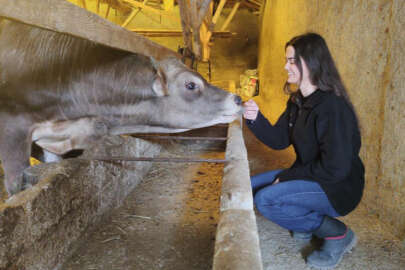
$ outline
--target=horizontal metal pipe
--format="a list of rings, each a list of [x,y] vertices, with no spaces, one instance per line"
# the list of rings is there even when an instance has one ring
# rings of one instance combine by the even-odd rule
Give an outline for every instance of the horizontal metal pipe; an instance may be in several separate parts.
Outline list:
[[[127,157],[115,156],[113,157],[95,157],[89,158],[89,160],[104,161],[137,161],[158,162],[162,162],[183,163],[204,163],[202,162],[211,163],[226,163],[229,161],[225,159],[209,159],[187,158],[171,158],[159,157],[155,158],[151,157]]]
[[[227,137],[217,137],[199,136],[173,136],[149,135],[132,135],[132,137],[144,138],[163,139],[167,139],[186,140],[205,140],[222,141],[226,141],[227,139]]]

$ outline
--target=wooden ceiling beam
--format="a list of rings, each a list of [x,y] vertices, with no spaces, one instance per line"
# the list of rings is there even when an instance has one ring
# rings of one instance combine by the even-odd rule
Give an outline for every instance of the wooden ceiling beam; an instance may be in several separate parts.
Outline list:
[[[152,36],[156,37],[160,36],[164,37],[165,36],[181,36],[182,34],[182,30],[178,29],[179,30],[167,29],[155,29],[157,28],[152,29],[138,28],[132,28],[134,29],[129,29],[130,31],[135,32],[139,34],[141,34],[145,36]],[[223,38],[227,38],[231,37],[235,35],[236,34],[228,31],[215,31],[210,33],[213,35],[211,36],[216,37]]]
[[[220,30],[223,31],[227,28],[230,22],[233,18],[236,12],[239,7],[239,6],[241,3],[241,1],[239,1],[235,3],[230,13],[226,19],[223,25],[221,26]]]
[[[138,8],[142,9],[146,11],[150,11],[151,12],[159,15],[164,16],[169,19],[173,20],[177,22],[179,19],[179,18],[170,13],[165,11],[166,10],[161,10],[150,7],[145,4],[146,2],[146,1],[142,3],[139,2],[134,0],[121,0],[124,2],[128,4],[134,8]]]
[[[7,4],[0,5],[0,17],[4,17],[38,27],[82,38],[111,47],[152,57],[158,60],[171,56],[180,57],[177,53],[140,35],[127,30],[104,19],[97,15],[79,7],[65,0],[14,0],[6,2]]]

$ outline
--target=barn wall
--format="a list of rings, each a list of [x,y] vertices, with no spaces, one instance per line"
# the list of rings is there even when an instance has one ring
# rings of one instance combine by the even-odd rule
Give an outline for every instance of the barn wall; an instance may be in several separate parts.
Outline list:
[[[310,31],[317,32],[325,38],[348,90],[353,103],[357,110],[362,125],[362,143],[361,156],[366,166],[366,188],[362,203],[366,204],[371,214],[377,214],[401,238],[405,238],[405,203],[404,150],[404,112],[403,107],[405,99],[404,81],[405,75],[401,63],[404,54],[405,26],[405,0],[354,0],[350,1],[340,0],[331,1],[315,0],[267,0],[262,15],[263,20],[260,38],[259,63],[261,94],[257,99],[262,111],[271,121],[275,121],[284,109],[287,98],[282,89],[286,76],[284,69],[284,45],[291,37]]]

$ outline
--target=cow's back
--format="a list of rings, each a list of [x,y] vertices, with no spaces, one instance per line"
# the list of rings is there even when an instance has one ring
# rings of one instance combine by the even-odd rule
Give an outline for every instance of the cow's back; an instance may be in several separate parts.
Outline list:
[[[22,112],[35,113],[42,118],[48,118],[58,113],[60,107],[71,108],[73,115],[75,110],[79,113],[81,105],[82,110],[87,110],[86,106],[95,102],[112,102],[120,95],[112,91],[117,85],[142,84],[142,82],[132,82],[138,78],[122,78],[131,73],[127,70],[131,68],[140,72],[147,70],[137,80],[144,80],[146,85],[154,75],[150,74],[152,69],[149,59],[142,56],[96,44],[87,40],[3,19],[1,23],[0,36],[0,70],[1,74],[0,93],[0,100],[1,110],[15,113]]]

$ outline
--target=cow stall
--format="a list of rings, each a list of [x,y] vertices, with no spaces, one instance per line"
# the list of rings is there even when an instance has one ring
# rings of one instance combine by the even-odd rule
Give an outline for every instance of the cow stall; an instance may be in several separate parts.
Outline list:
[[[167,156],[169,146],[156,138],[124,136],[104,137],[101,142],[84,152],[80,157],[64,160],[58,163],[40,164],[26,170],[24,174],[31,187],[0,204],[0,269],[62,269],[70,256],[77,250],[87,246],[86,233],[114,214],[115,209],[124,204],[125,199],[153,170],[153,164],[161,163],[170,164],[179,161],[185,164],[198,162],[222,164],[223,173],[221,193],[217,197],[218,220],[214,216],[215,241],[209,239],[214,250],[205,263],[216,269],[261,269],[261,261],[249,182],[249,172],[241,129],[241,123],[238,119],[225,129],[225,134],[221,135],[223,157],[213,160],[209,158],[197,158],[191,161],[189,153],[195,153],[194,148],[204,152],[204,147],[209,147],[203,138],[187,140],[187,150],[182,150],[183,145],[176,145],[173,156]],[[14,1],[12,5],[2,6],[0,15],[9,18],[50,30],[74,35],[116,48],[145,54],[159,60],[175,53],[109,23],[94,15],[89,14],[80,9],[72,11],[73,7],[62,1],[43,1],[27,7],[31,1]],[[115,234],[101,240],[101,244],[120,243]],[[149,220],[150,216],[129,213],[129,218]],[[164,242],[156,241],[155,248],[165,249]],[[127,255],[135,257],[142,261],[142,255],[137,253]],[[167,170],[175,171],[179,168],[169,166]],[[146,245],[139,250],[149,251]],[[70,20],[79,24],[66,24]],[[190,242],[203,240],[190,238]],[[98,269],[90,265],[88,269]],[[118,224],[117,228],[126,229]],[[22,9],[29,12],[21,13]],[[52,12],[57,10],[57,16]],[[222,144],[226,140],[226,147]],[[149,269],[145,263],[145,269]]]
[[[212,269],[261,269],[261,261],[256,224],[251,195],[248,166],[240,121],[236,121],[228,126],[207,128],[177,136],[108,137],[91,149],[86,150],[80,157],[65,160],[58,163],[39,164],[25,171],[34,186],[1,203],[1,218],[0,225],[2,236],[0,269],[80,269],[86,265],[86,250],[103,250],[102,255],[109,259],[111,266],[119,267],[114,261],[114,256],[102,248],[113,244],[116,250],[126,245],[124,239],[131,236],[131,230],[144,229],[141,236],[131,240],[137,247],[137,252],[124,257],[136,258],[147,270],[156,267],[157,254],[152,256],[148,251],[174,249],[173,254],[167,256],[168,262],[161,262],[163,266],[170,263],[179,267],[186,265],[213,265]],[[175,198],[180,197],[177,205],[182,205],[187,196],[206,197],[212,202],[191,202],[191,215],[182,214],[187,221],[180,222],[176,227],[176,215],[171,212],[181,210],[163,205],[156,205],[148,210],[146,215],[140,208],[157,203],[159,197],[172,198],[177,189],[172,186],[176,174],[187,174],[187,168],[203,163],[207,165],[198,168],[191,181],[192,185],[212,186],[208,194],[201,190],[194,195],[188,190],[180,190]],[[133,212],[124,210],[127,222],[115,221],[114,225],[115,233],[100,234],[101,238],[96,241],[87,235],[96,228],[103,231],[99,224],[111,218],[120,220],[115,211],[123,205],[139,205]],[[195,247],[205,247],[200,251],[195,251],[190,254],[206,254],[192,259],[187,248],[193,242]],[[223,170],[220,191],[211,176],[218,174],[218,170]],[[184,246],[179,242],[164,241],[159,237],[176,237],[185,239]],[[210,221],[211,235],[203,233],[206,229],[201,221],[204,217]],[[166,235],[158,237],[159,233],[153,230],[161,222]],[[150,190],[148,184],[160,180],[159,188]],[[177,257],[184,259],[177,262],[169,262]],[[174,225],[176,232],[166,228]],[[167,224],[159,214],[169,219]],[[135,225],[127,220],[136,220]],[[108,156],[117,158],[108,160]],[[141,186],[139,193],[136,186]]]

